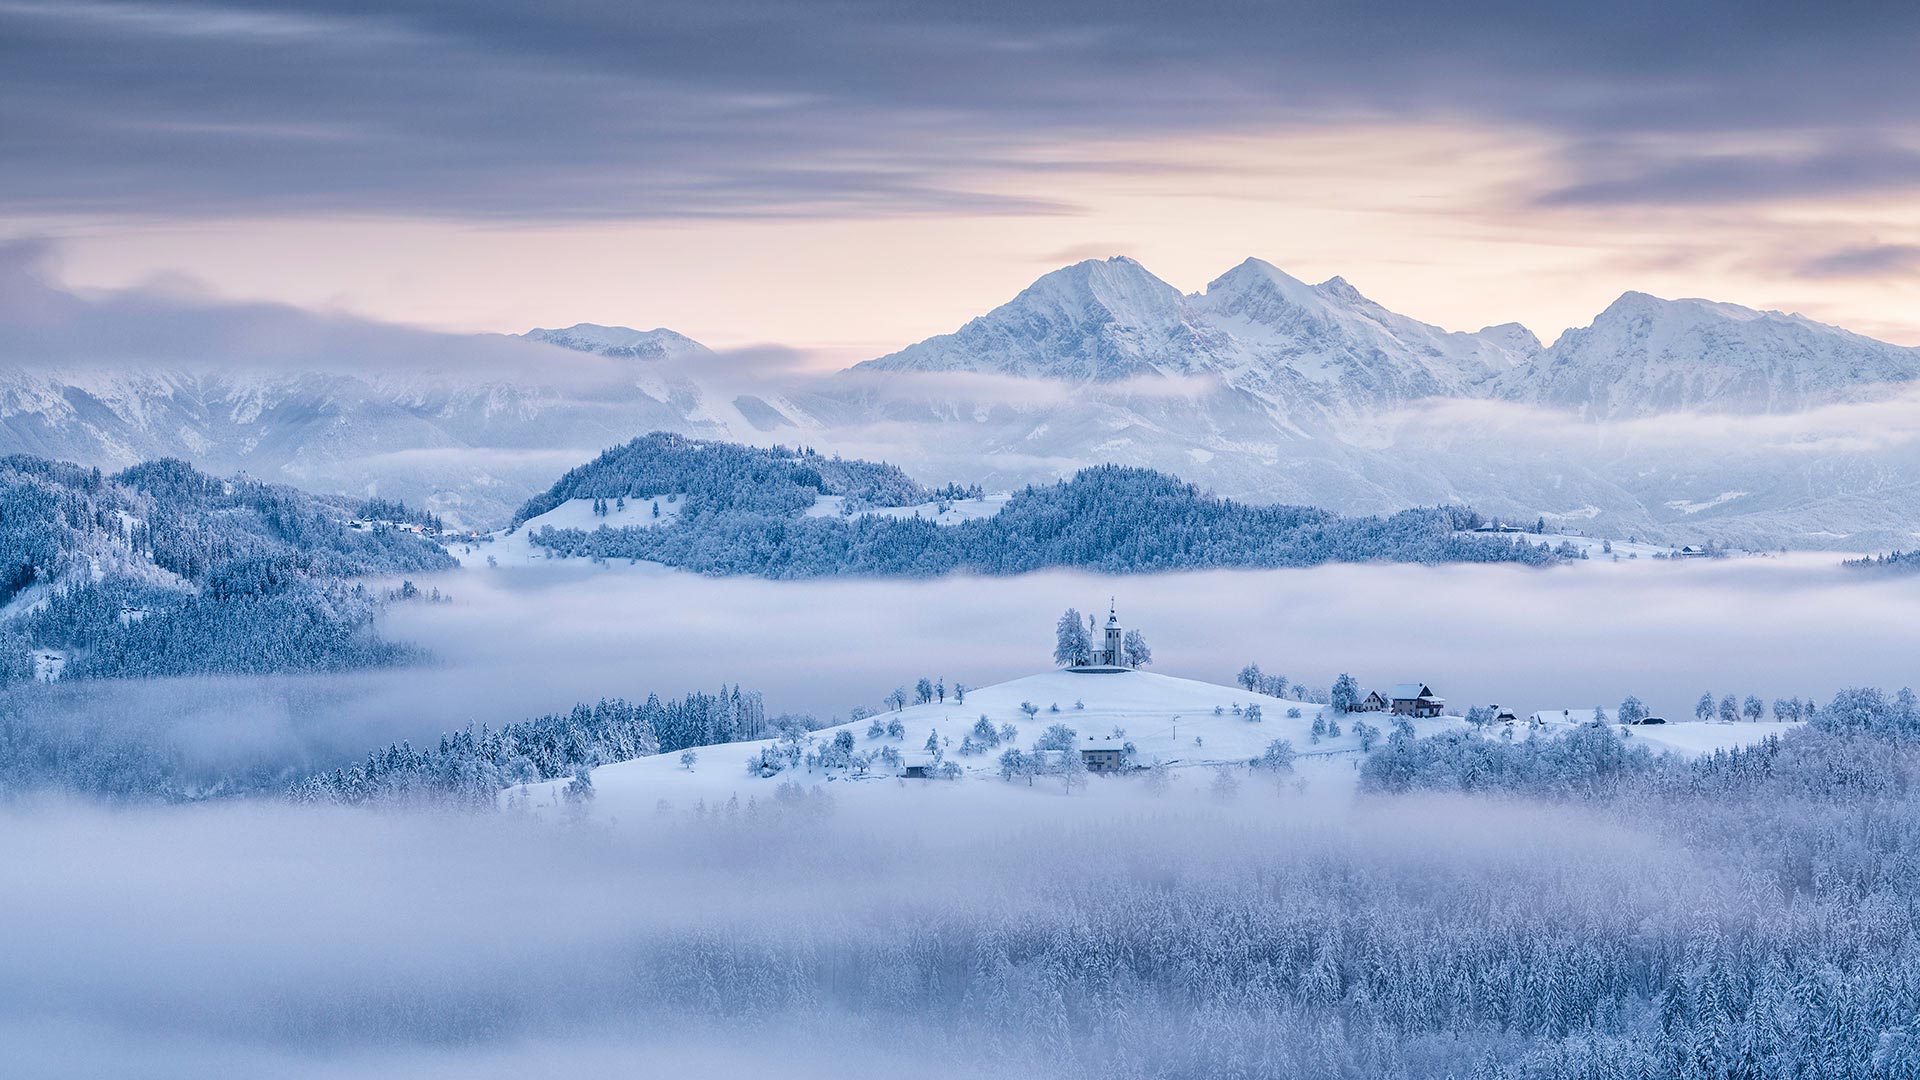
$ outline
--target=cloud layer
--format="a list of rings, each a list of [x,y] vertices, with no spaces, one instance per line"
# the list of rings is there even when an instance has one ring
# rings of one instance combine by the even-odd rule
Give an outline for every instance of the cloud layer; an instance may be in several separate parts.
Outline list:
[[[1201,11],[1147,2],[804,4],[667,0],[641,8],[604,0],[534,10],[512,3],[143,3],[136,0],[6,0],[0,7],[0,140],[10,166],[0,177],[0,213],[166,215],[353,211],[477,218],[650,218],[1058,209],[968,182],[981,173],[1039,168],[1028,150],[1063,141],[1270,126],[1314,126],[1382,116],[1467,119],[1552,133],[1575,166],[1604,153],[1610,176],[1572,179],[1552,197],[1564,202],[1692,202],[1726,195],[1816,193],[1867,183],[1912,186],[1920,101],[1910,71],[1920,14],[1911,4],[1755,5],[1718,0],[1545,9],[1488,0],[1463,5],[1221,5]],[[1723,140],[1758,138],[1767,152],[1732,153]],[[1683,135],[1686,149],[1648,142]]]

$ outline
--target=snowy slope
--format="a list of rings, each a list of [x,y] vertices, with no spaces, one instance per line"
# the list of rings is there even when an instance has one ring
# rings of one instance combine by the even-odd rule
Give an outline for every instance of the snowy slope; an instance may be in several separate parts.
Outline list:
[[[529,519],[517,528],[499,530],[468,542],[449,541],[448,551],[465,567],[484,566],[516,566],[567,561],[532,543],[530,537],[544,528],[593,530],[599,528],[655,527],[677,521],[684,506],[684,496],[629,500],[623,505],[609,505],[606,515],[595,514],[593,499],[580,498],[568,500],[550,511]]]
[[[970,372],[1085,381],[1115,381],[1146,375],[1213,375],[1292,414],[1305,407],[1341,409],[1448,393],[1460,394],[1531,359],[1540,346],[1523,328],[1510,326],[1457,335],[1389,311],[1337,277],[1312,287],[1257,259],[1249,259],[1210,283],[1205,293],[1186,296],[1130,258],[1087,261],[1047,274],[1010,301],[948,335],[935,337],[857,367],[869,371]]]
[[[572,350],[617,359],[655,360],[710,356],[712,351],[697,341],[665,328],[642,331],[620,326],[609,327],[591,323],[579,323],[570,327],[555,329],[535,328],[518,337],[555,345]]]
[[[1589,327],[1570,330],[1531,365],[1504,378],[1497,392],[1508,398],[1571,410],[1599,419],[1689,411],[1747,414],[1796,412],[1819,405],[1888,393],[1890,386],[1920,377],[1920,350],[1887,344],[1800,316],[1698,299],[1667,300],[1629,291],[1602,312]]]
[[[996,727],[1011,722],[1020,732],[1013,744],[1025,750],[1050,724],[1063,723],[1082,736],[1105,736],[1121,728],[1144,764],[1159,761],[1180,769],[1223,764],[1245,765],[1275,739],[1288,739],[1303,758],[1338,758],[1348,774],[1360,743],[1343,717],[1343,737],[1312,743],[1309,729],[1320,706],[1253,695],[1245,690],[1145,672],[1091,674],[1051,671],[968,692],[964,704],[953,699],[881,714],[883,722],[898,718],[906,729],[900,740],[866,738],[870,720],[857,721],[813,733],[824,744],[842,729],[854,734],[857,750],[874,750],[889,742],[908,756],[923,749],[930,733],[939,735],[947,757],[967,770],[960,783],[1004,785],[996,770],[1000,747],[974,757],[958,754],[960,743],[983,714]],[[715,803],[731,796],[769,798],[783,781],[830,787],[837,796],[864,797],[896,789],[901,782],[892,776],[830,779],[801,767],[767,778],[749,775],[745,763],[773,740],[699,748],[694,769],[682,768],[677,755],[666,754],[603,766],[593,771],[597,810],[618,815],[651,813],[661,798],[683,807],[700,798]],[[1457,717],[1417,721],[1421,734],[1460,727]],[[1260,703],[1265,719],[1252,723],[1232,709]],[[537,785],[529,798],[535,805],[551,801],[551,785]],[[1059,780],[1041,777],[1034,787],[1059,794]],[[1020,707],[1030,701],[1040,711],[1029,719]],[[1377,714],[1366,719],[1383,728],[1387,719]],[[1299,719],[1285,716],[1289,707],[1302,710]]]
[[[995,727],[1011,722],[1020,732],[1012,744],[1025,750],[1050,724],[1066,724],[1083,739],[1123,732],[1143,763],[1166,763],[1190,790],[1203,786],[1218,765],[1244,766],[1278,738],[1292,742],[1298,773],[1325,791],[1352,792],[1362,754],[1353,721],[1388,729],[1394,719],[1381,714],[1339,715],[1343,735],[1314,743],[1309,729],[1321,706],[1254,695],[1245,690],[1145,672],[1092,674],[1052,671],[969,691],[963,704],[952,699],[879,715],[882,721],[901,720],[905,730],[901,739],[868,739],[868,718],[814,732],[815,745],[827,743],[842,729],[853,734],[857,752],[892,744],[912,761],[921,758],[930,733],[941,739],[946,757],[966,770],[958,781],[902,781],[883,766],[865,778],[808,771],[804,765],[769,777],[750,774],[745,764],[774,740],[699,747],[692,769],[682,765],[677,754],[665,754],[602,766],[592,772],[596,814],[629,819],[653,815],[662,803],[683,810],[701,801],[715,809],[728,800],[769,799],[786,782],[827,790],[837,798],[902,800],[946,810],[954,798],[1067,797],[1060,780],[1049,776],[1007,784],[996,772],[1000,746],[978,755],[960,755],[961,741],[983,714]],[[1796,725],[1675,723],[1660,727],[1635,727],[1628,736],[1655,751],[1689,756],[1753,744]],[[502,799],[510,804],[538,809],[557,806],[563,780],[508,790]],[[1465,728],[1461,718],[1451,716],[1412,721],[1419,736]],[[1574,721],[1542,723],[1534,737],[1556,738],[1592,715],[1591,709],[1570,711]],[[1244,707],[1258,702],[1264,718],[1255,723],[1245,718]],[[1118,789],[1096,777],[1092,793]],[[1030,719],[1020,707],[1028,701],[1040,710]],[[1528,725],[1523,720],[1515,737],[1525,738]]]

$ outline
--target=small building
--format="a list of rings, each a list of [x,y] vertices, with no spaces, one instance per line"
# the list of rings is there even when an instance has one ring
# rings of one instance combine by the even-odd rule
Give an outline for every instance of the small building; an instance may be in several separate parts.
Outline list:
[[[1370,691],[1363,699],[1351,707],[1349,711],[1364,713],[1387,712],[1391,706],[1386,698],[1377,691]]]
[[[1087,771],[1094,773],[1114,773],[1126,770],[1129,747],[1123,737],[1112,735],[1102,736],[1085,736],[1080,741],[1079,752]]]
[[[1505,723],[1516,723],[1518,719],[1517,714],[1511,708],[1495,704],[1491,708],[1494,722]]]
[[[1102,635],[1096,637],[1088,662],[1072,665],[1067,670],[1074,673],[1092,674],[1122,673],[1131,670],[1126,663],[1123,629],[1117,618],[1117,609],[1110,601],[1110,613]]]
[[[1422,683],[1399,684],[1393,691],[1390,700],[1390,712],[1394,715],[1418,718],[1440,717],[1444,708],[1444,699],[1435,696],[1429,687]]]
[[[936,756],[926,751],[910,751],[903,756],[903,765],[900,776],[907,779],[936,779],[940,762]]]
[[[1703,558],[1708,557],[1709,553],[1705,548],[1696,547],[1692,545],[1685,545],[1675,553],[1675,557],[1682,558]]]

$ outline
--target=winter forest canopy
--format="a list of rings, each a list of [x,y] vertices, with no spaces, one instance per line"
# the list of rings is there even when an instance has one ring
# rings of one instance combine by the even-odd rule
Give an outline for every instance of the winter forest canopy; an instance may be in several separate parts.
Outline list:
[[[749,574],[778,578],[833,576],[933,576],[955,572],[1013,574],[1053,567],[1079,567],[1112,574],[1217,567],[1286,567],[1345,561],[1553,563],[1565,555],[1514,539],[1461,533],[1476,518],[1464,508],[1411,509],[1385,518],[1348,518],[1306,507],[1254,506],[1212,496],[1161,472],[1116,466],[1092,467],[1053,485],[1024,487],[992,516],[942,526],[924,518],[853,514],[862,507],[909,506],[953,497],[952,493],[925,492],[891,466],[823,457],[810,451],[764,450],[655,433],[613,450],[571,473],[515,516],[522,523],[570,499],[627,500],[682,494],[686,501],[676,521],[665,525],[537,530],[533,542],[557,554],[595,559],[643,559],[714,575]],[[803,516],[820,496],[844,496],[849,513],[830,517]]]
[[[177,461],[155,461],[114,474],[19,455],[0,460],[0,609],[13,602],[12,617],[0,619],[0,681],[30,677],[29,649],[55,649],[67,658],[61,677],[107,677],[335,669],[400,662],[411,655],[405,647],[376,639],[370,627],[377,599],[356,578],[377,574],[422,572],[450,568],[454,561],[431,539],[382,524],[349,528],[350,514],[368,514],[365,504],[323,499],[289,488],[241,478],[220,481]],[[374,510],[406,520],[423,516],[401,504],[374,504]]]

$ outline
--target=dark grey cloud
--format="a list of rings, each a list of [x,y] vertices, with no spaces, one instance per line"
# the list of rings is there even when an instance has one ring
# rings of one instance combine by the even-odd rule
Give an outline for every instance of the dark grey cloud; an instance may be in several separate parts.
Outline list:
[[[1796,270],[1801,276],[1815,278],[1856,278],[1920,274],[1920,245],[1906,244],[1871,244],[1841,248],[1807,260],[1797,265]]]
[[[137,0],[0,0],[0,214],[177,215],[351,211],[520,219],[1061,209],[979,196],[954,177],[1060,139],[1371,117],[1464,117],[1532,125],[1582,148],[1592,140],[1663,132],[1701,137],[1762,131],[1873,139],[1920,126],[1912,57],[1920,43],[1920,7],[1907,3],[1759,4],[1722,1],[1574,6],[1483,0],[1459,5],[1224,2],[1199,9],[1142,0],[982,0],[966,4],[741,0],[581,0],[559,5],[291,0],[160,3]],[[1561,201],[1667,200],[1701,186],[1738,187],[1708,163],[1668,162],[1665,177],[1561,196]],[[1788,171],[1774,174],[1774,188],[1826,181]]]
[[[431,374],[452,379],[486,380],[535,372],[558,385],[588,385],[617,382],[625,375],[621,365],[603,358],[504,335],[444,333],[278,304],[219,300],[193,290],[191,283],[79,294],[48,280],[55,249],[36,241],[0,244],[0,367],[88,369],[224,370],[405,376]]]
[[[1665,149],[1650,155],[1639,155],[1627,147],[1591,147],[1580,156],[1585,160],[1608,159],[1602,175],[1559,188],[1544,195],[1539,202],[1549,206],[1597,206],[1650,203],[1674,205],[1764,200],[1788,196],[1827,195],[1920,187],[1920,152],[1882,142],[1838,148],[1806,147],[1798,151],[1763,154],[1677,154]]]

